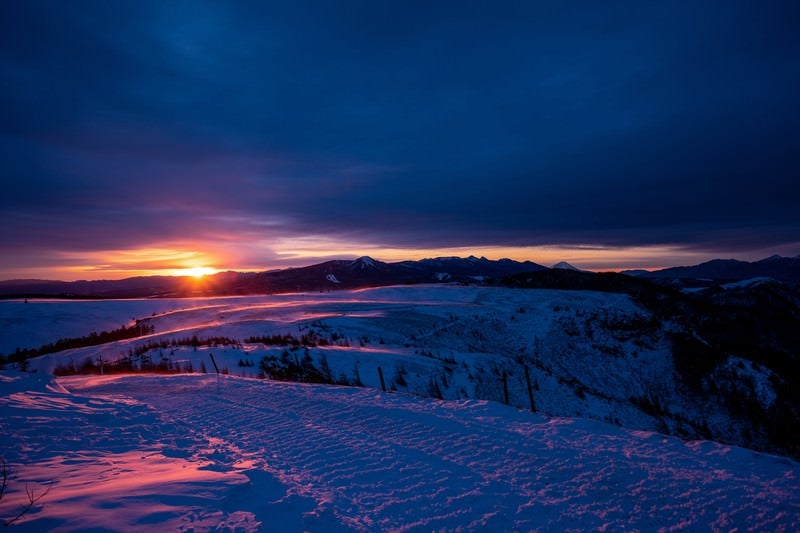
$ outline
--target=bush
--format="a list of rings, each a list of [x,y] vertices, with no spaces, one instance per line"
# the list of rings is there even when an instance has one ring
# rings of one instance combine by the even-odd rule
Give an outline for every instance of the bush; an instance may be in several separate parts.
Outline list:
[[[702,386],[703,379],[709,375],[717,365],[726,359],[724,353],[701,341],[696,337],[688,333],[673,333],[671,337],[674,365],[677,372],[682,381],[695,390],[699,391]]]

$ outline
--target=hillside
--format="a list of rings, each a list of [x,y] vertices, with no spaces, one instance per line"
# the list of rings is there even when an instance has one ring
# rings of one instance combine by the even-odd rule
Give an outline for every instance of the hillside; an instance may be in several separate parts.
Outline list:
[[[47,373],[150,371],[213,371],[210,355],[230,374],[277,379],[381,387],[379,366],[387,389],[440,398],[490,400],[530,408],[526,370],[536,409],[552,415],[588,417],[635,429],[658,431],[691,439],[705,438],[776,453],[799,455],[793,435],[800,424],[797,350],[800,313],[781,288],[749,287],[730,291],[732,301],[683,294],[622,275],[549,270],[506,279],[521,286],[551,286],[555,289],[432,285],[378,288],[366,290],[207,299],[59,302],[1,302],[0,323],[7,324],[0,342],[12,361],[23,361],[26,367]],[[103,344],[89,318],[114,316],[151,334]],[[87,346],[33,358],[59,349],[60,332],[72,328],[88,336],[60,346]],[[9,351],[24,338],[31,350]],[[755,298],[749,308],[742,292]],[[34,351],[49,342],[51,350]]]

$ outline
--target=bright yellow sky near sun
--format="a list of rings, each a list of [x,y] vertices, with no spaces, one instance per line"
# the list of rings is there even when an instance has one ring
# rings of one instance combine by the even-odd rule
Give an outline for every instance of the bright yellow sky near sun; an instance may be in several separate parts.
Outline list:
[[[157,275],[202,277],[229,268],[223,265],[222,259],[215,254],[199,251],[195,246],[185,249],[162,247],[126,250],[113,250],[84,253],[59,253],[57,258],[70,265],[53,268],[55,277],[65,280],[88,279],[120,279],[129,277]]]

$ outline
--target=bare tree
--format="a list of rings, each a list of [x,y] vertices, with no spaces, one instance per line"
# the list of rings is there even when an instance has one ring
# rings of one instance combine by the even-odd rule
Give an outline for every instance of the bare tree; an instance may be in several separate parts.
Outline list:
[[[2,481],[0,485],[0,500],[2,500],[4,494],[7,486],[8,476],[7,464],[4,458],[0,456],[0,462],[2,462]]]
[[[16,516],[10,519],[2,521],[4,526],[11,526],[19,520],[34,507],[34,505],[42,499],[50,490],[52,486],[52,483],[46,487],[45,490],[37,494],[35,490],[31,488],[26,483],[25,490],[28,501],[22,508]],[[2,473],[0,473],[2,477],[2,481],[0,481],[0,501],[3,497],[8,484],[8,468],[7,463],[4,458],[0,457],[0,461],[2,464]]]

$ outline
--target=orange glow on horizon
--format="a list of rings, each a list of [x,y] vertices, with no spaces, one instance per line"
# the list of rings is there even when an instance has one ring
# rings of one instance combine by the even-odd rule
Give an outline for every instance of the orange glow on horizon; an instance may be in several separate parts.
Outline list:
[[[187,243],[178,243],[174,245],[123,250],[108,250],[85,253],[61,252],[56,254],[56,261],[68,263],[63,266],[55,266],[49,269],[51,273],[42,277],[61,279],[69,281],[83,279],[121,279],[142,276],[187,276],[199,280],[206,276],[220,272],[216,265],[220,264],[218,256],[214,253],[198,250],[197,246]]]
[[[73,280],[109,280],[143,276],[187,276],[199,281],[207,276],[227,270],[242,272],[254,272],[307,266],[333,259],[352,259],[365,255],[384,262],[392,262],[454,256],[458,257],[483,256],[493,260],[505,258],[520,261],[528,260],[549,267],[563,260],[578,268],[595,272],[634,269],[654,270],[673,266],[697,264],[722,255],[718,253],[704,253],[675,246],[643,246],[615,247],[584,245],[443,247],[437,248],[415,248],[385,247],[323,236],[303,236],[250,242],[229,241],[223,242],[179,242],[144,248],[85,252],[54,252],[51,264],[9,272],[2,279],[27,278]],[[740,259],[755,260],[761,257],[739,257]],[[763,257],[775,252],[764,252]]]

